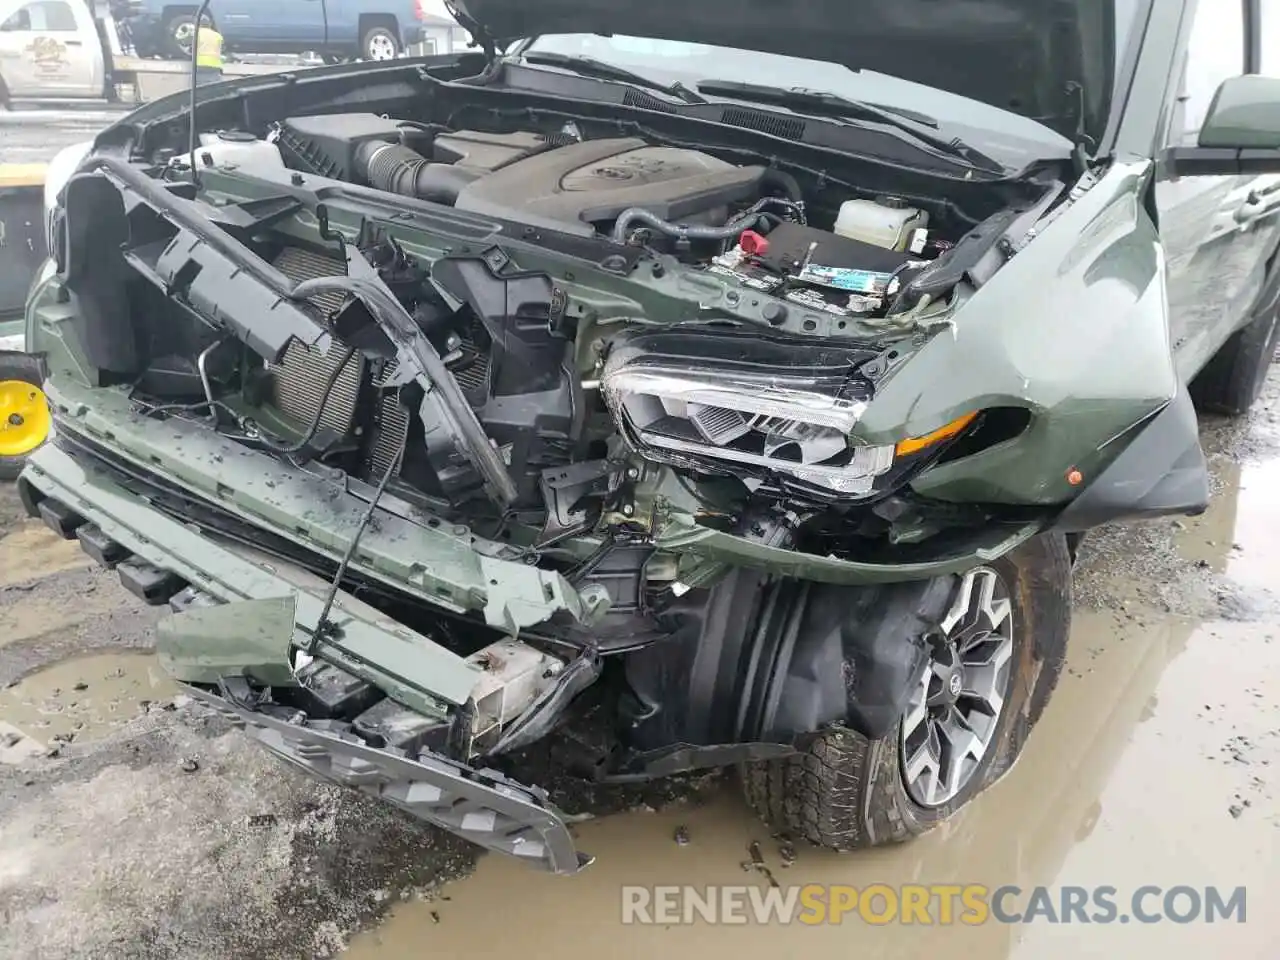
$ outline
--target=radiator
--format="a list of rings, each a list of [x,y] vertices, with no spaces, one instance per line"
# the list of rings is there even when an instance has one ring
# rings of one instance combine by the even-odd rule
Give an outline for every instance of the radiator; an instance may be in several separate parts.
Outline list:
[[[336,341],[326,354],[295,341],[289,346],[282,361],[272,369],[272,398],[275,406],[299,425],[309,425],[324,397],[326,383],[345,354],[345,347]],[[376,482],[386,473],[410,430],[411,416],[394,393],[384,393],[381,398],[368,444],[363,448],[368,452],[359,472],[363,479]],[[338,377],[320,419],[321,426],[347,437],[355,424],[361,385],[371,367],[364,356],[357,353]],[[306,279],[345,274],[345,265],[340,259],[300,248],[286,248],[275,258],[273,266],[295,283]],[[463,391],[483,390],[488,378],[489,357],[478,349],[471,333],[460,337],[461,362],[453,370]],[[341,309],[346,299],[342,293],[326,293],[309,301],[329,317]],[[375,374],[374,387],[380,387],[397,369],[394,360]]]
[[[383,394],[365,468],[365,479],[372,481],[380,480],[390,467],[405,440],[410,424],[408,412],[398,401],[397,393],[392,392]],[[395,370],[396,364],[392,361],[375,380],[375,385],[380,386]]]
[[[345,354],[345,347],[335,342],[326,354],[315,348],[304,345],[295,340],[289,346],[282,361],[272,369],[272,399],[275,406],[291,420],[304,427],[311,422],[325,395],[325,386]],[[353,427],[364,364],[363,358],[358,355],[351,359],[336,380],[320,420],[321,426],[345,437]],[[274,261],[275,268],[295,282],[320,277],[346,274],[345,264],[339,259],[299,248],[285,248]],[[310,302],[327,315],[335,314],[344,305],[345,297],[340,293],[325,293],[312,298]]]

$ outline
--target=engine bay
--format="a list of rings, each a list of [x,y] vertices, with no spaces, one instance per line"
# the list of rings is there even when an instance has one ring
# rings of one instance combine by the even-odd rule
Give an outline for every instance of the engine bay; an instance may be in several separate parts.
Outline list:
[[[206,134],[201,149],[202,164],[216,167],[226,159],[263,162],[522,225],[662,252],[805,308],[839,316],[882,316],[904,285],[954,245],[945,227],[930,226],[930,211],[893,195],[849,199],[835,209],[818,211],[824,226],[810,226],[809,205],[795,176],[760,164],[737,164],[699,150],[651,143],[640,137],[587,138],[572,121],[553,131],[492,132],[454,129],[363,114],[334,114],[285,119],[262,140],[237,133]]]

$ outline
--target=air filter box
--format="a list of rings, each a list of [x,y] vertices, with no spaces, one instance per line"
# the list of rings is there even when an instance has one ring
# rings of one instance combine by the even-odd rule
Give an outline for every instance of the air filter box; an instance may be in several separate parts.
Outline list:
[[[278,144],[290,166],[324,177],[347,181],[357,181],[361,179],[355,172],[356,149],[363,143],[372,140],[399,142],[402,138],[427,137],[416,127],[370,113],[345,113],[340,114],[292,117],[281,122]]]

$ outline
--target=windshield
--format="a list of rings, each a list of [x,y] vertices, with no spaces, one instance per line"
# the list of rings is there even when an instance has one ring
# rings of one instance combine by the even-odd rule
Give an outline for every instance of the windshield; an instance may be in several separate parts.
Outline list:
[[[516,48],[520,52],[544,51],[591,58],[622,67],[664,84],[679,81],[690,87],[699,80],[736,81],[787,88],[804,88],[929,116],[938,122],[938,133],[957,138],[1015,170],[1035,160],[1070,156],[1072,145],[1065,137],[1035,120],[989,104],[882,73],[856,71],[839,64],[768,53],[695,43],[621,35],[558,34],[540,36]],[[1116,0],[1118,63],[1133,32],[1133,24],[1142,0]]]

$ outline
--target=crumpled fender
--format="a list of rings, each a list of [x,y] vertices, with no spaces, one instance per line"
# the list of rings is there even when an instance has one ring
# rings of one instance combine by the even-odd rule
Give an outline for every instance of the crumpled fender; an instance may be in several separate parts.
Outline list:
[[[868,443],[893,443],[906,437],[925,435],[967,413],[993,407],[1018,407],[1030,411],[1031,423],[1021,435],[980,452],[924,471],[910,484],[917,493],[937,500],[1035,506],[1065,505],[1081,491],[1067,476],[1076,469],[1088,483],[1120,452],[1109,442],[1167,405],[1179,389],[1168,334],[1164,260],[1156,227],[1140,201],[1153,167],[1150,161],[1118,162],[953,313],[951,323],[900,364],[881,385],[854,433]]]

